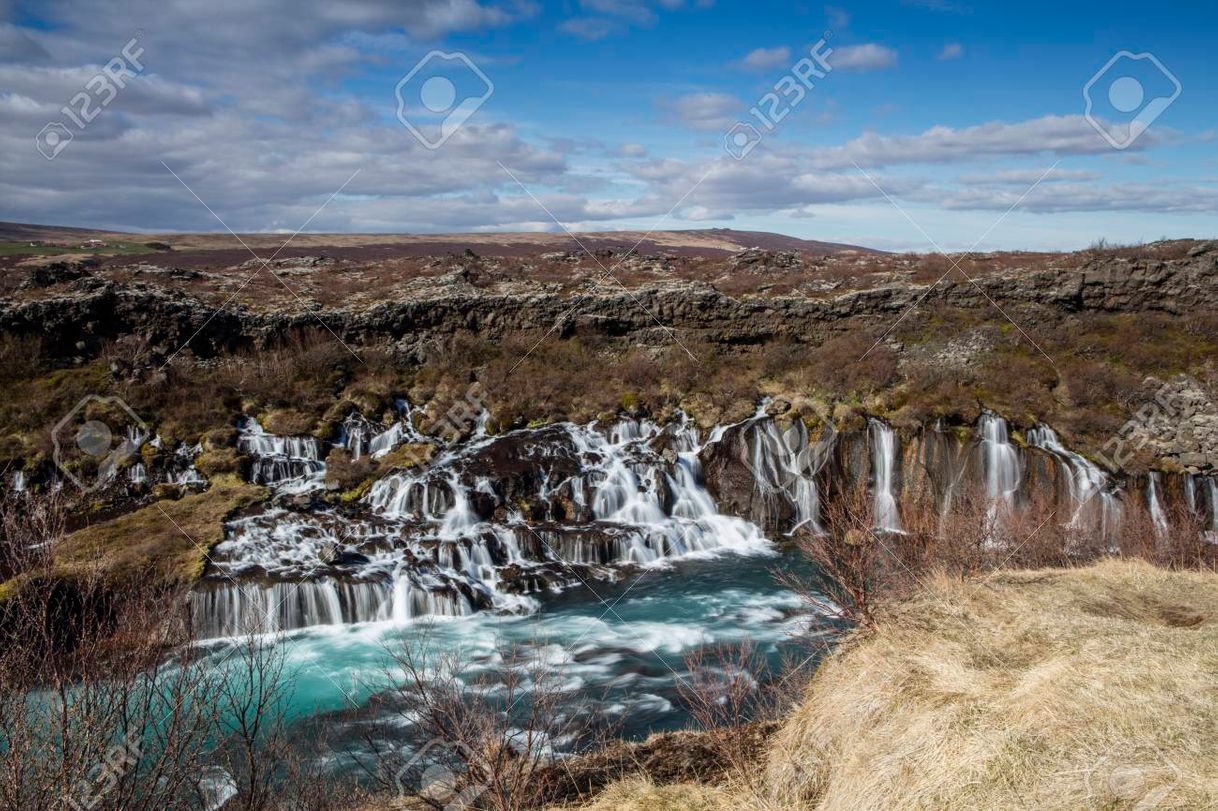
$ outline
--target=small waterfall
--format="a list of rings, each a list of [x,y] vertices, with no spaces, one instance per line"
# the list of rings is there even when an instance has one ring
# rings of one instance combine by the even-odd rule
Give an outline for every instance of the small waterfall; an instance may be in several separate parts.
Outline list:
[[[129,481],[134,485],[142,485],[146,483],[148,479],[146,467],[143,463],[137,463],[129,469]]]
[[[255,419],[247,418],[240,427],[237,447],[255,457],[250,477],[253,482],[260,484],[273,485],[287,491],[298,492],[322,486],[325,472],[325,464],[321,459],[321,446],[319,441],[312,437],[282,437],[266,433]]]
[[[1147,498],[1149,511],[1156,533],[1160,536],[1166,536],[1169,530],[1168,520],[1159,495],[1160,473],[1152,471],[1148,473],[1147,488]]]
[[[24,492],[27,486],[26,481],[26,477],[24,471],[18,470],[12,474],[11,481],[11,488],[13,492]]]
[[[1028,445],[1043,449],[1059,461],[1059,468],[1065,475],[1074,510],[1067,526],[1084,529],[1084,523],[1090,514],[1098,517],[1091,522],[1104,540],[1110,539],[1118,528],[1121,516],[1121,506],[1118,496],[1111,491],[1107,475],[1094,464],[1079,454],[1063,446],[1053,429],[1043,423],[1027,431]]]
[[[987,411],[982,413],[978,423],[987,495],[990,505],[987,512],[988,522],[992,529],[997,530],[997,523],[1013,509],[1021,479],[1020,461],[1017,451],[1010,443],[1008,425],[1005,419]]]
[[[897,444],[895,433],[889,425],[872,417],[869,421],[869,431],[872,465],[873,487],[873,504],[874,522],[877,529],[890,532],[902,532],[896,492]]]
[[[354,459],[359,459],[366,454],[375,459],[382,458],[405,442],[428,442],[435,441],[422,433],[414,426],[414,415],[418,409],[412,407],[405,399],[399,399],[394,402],[401,419],[387,426],[374,423],[353,412],[343,423],[341,433],[337,443],[351,452]]]
[[[1205,478],[1208,501],[1209,526],[1204,535],[1205,540],[1211,543],[1218,544],[1218,478],[1211,476]]]
[[[253,633],[279,633],[313,626],[385,621],[403,621],[422,616],[462,616],[473,612],[469,602],[460,592],[427,590],[402,577],[392,581],[340,582],[328,579],[270,583],[219,581],[191,593],[192,622],[200,638],[232,637]]]
[[[167,483],[183,486],[204,486],[208,484],[207,480],[194,465],[194,460],[203,450],[201,444],[189,445],[183,443],[175,450],[168,469],[163,474],[163,479]],[[161,437],[157,437],[150,443],[157,447],[161,447]]]
[[[794,507],[794,517],[788,535],[802,527],[819,534],[824,531],[820,523],[820,499],[814,476],[824,462],[811,447],[806,427],[801,420],[795,420],[787,430],[781,433],[775,421],[761,411],[751,422],[745,434],[749,450],[749,466],[753,474],[755,490],[764,498],[769,518],[773,513],[774,501],[781,500]]]

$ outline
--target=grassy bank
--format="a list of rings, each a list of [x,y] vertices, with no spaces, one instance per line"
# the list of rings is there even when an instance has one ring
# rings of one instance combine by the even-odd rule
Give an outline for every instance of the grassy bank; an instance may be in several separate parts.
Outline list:
[[[697,784],[659,786],[637,779],[616,783],[591,808],[793,809],[988,808],[1213,808],[1218,802],[1218,574],[1166,571],[1143,563],[1110,560],[1084,569],[1011,572],[970,582],[934,577],[917,597],[886,611],[874,630],[849,641],[820,668],[803,700],[769,744],[766,767],[717,787]]]

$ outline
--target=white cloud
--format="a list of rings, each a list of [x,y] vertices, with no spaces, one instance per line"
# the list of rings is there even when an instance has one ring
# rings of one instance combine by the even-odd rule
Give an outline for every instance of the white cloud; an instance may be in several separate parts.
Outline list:
[[[894,67],[899,59],[896,51],[885,46],[873,43],[835,47],[828,61],[834,70],[853,71],[868,71]]]
[[[785,45],[769,48],[761,47],[750,51],[736,64],[740,67],[748,70],[759,71],[769,70],[789,65],[791,58],[791,49]]]
[[[588,41],[597,41],[625,31],[627,27],[618,21],[603,18],[587,17],[576,17],[561,22],[558,27],[560,31]]]
[[[898,164],[967,162],[981,156],[1054,154],[1063,155],[1108,154],[1112,149],[1081,115],[1055,116],[1051,115],[1016,123],[993,122],[959,129],[938,125],[916,135],[882,135],[873,132],[865,134],[839,147],[815,150],[814,161],[821,168],[846,168],[858,164],[864,166],[885,166]],[[1160,142],[1166,135],[1162,129],[1147,131],[1133,148],[1146,148]]]
[[[588,0],[579,0],[579,6],[585,14],[567,19],[559,24],[558,30],[592,42],[626,32],[631,26],[650,27],[656,24],[659,17],[653,5],[670,11],[682,8],[685,0]],[[692,7],[700,9],[709,7],[711,3],[704,0],[696,0]]]
[[[941,61],[954,60],[962,57],[964,53],[963,47],[960,43],[952,42],[944,45],[936,58]]]
[[[1178,183],[1121,183],[1117,184],[1066,184],[1042,185],[1024,195],[1026,190],[1017,188],[973,188],[952,190],[941,195],[932,193],[924,197],[946,208],[956,210],[987,209],[1005,210],[1017,204],[1022,210],[1039,213],[1052,213],[1074,211],[1136,211],[1166,213],[1197,213],[1218,211],[1218,185]]]
[[[735,123],[739,111],[743,110],[745,105],[737,98],[728,94],[713,92],[700,92],[683,96],[665,104],[672,117],[689,128],[702,131],[725,131]]]
[[[830,27],[834,31],[840,31],[849,26],[851,19],[850,13],[840,7],[830,6],[826,6],[825,11]]]
[[[1049,170],[1039,169],[1015,169],[1003,170],[987,174],[969,174],[960,176],[957,180],[962,184],[987,186],[1008,184],[1028,186],[1035,183],[1045,183],[1065,181],[1080,181],[1095,180],[1102,177],[1101,173],[1084,170],[1071,170],[1058,167]]]

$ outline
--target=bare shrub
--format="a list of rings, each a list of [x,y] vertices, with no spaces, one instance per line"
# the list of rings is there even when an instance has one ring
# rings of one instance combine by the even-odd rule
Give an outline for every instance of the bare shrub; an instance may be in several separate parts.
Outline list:
[[[501,653],[502,660],[491,670],[470,671],[469,661],[461,651],[441,650],[424,630],[387,650],[396,686],[372,702],[395,713],[424,743],[408,750],[390,749],[370,734],[364,740],[375,755],[374,764],[361,763],[371,778],[385,790],[400,793],[421,807],[441,809],[459,798],[464,806],[508,811],[542,804],[547,787],[538,777],[555,758],[555,747],[562,743],[590,746],[606,737],[594,718],[572,714],[564,705],[560,675],[553,666],[513,648]]]

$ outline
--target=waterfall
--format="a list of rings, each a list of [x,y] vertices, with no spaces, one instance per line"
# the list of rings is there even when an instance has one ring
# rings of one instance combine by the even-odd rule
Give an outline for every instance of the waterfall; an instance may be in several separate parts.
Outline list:
[[[266,433],[256,419],[248,418],[240,426],[237,447],[255,457],[250,479],[255,483],[275,486],[287,492],[299,492],[323,486],[325,464],[321,459],[321,446],[319,441],[312,437],[282,437]]]
[[[392,620],[402,621],[421,616],[462,616],[473,612],[469,602],[460,592],[430,591],[402,577],[392,581],[342,582],[326,579],[260,584],[252,581],[215,583],[190,595],[192,623],[200,638],[211,638],[291,631],[306,627]]]
[[[359,459],[366,454],[375,459],[382,458],[400,445],[406,442],[428,442],[435,441],[422,433],[414,426],[414,415],[418,409],[411,406],[405,399],[399,399],[394,402],[401,419],[386,426],[374,423],[354,412],[344,421],[337,444],[350,451],[354,459]]]
[[[895,433],[889,425],[877,419],[872,418],[868,420],[872,466],[873,486],[873,506],[874,522],[877,529],[890,532],[902,532],[895,489],[897,458],[897,444]]]
[[[1059,462],[1059,469],[1065,474],[1070,496],[1073,503],[1073,512],[1068,526],[1075,528],[1084,528],[1084,522],[1089,514],[1098,514],[1098,526],[1094,527],[1103,539],[1109,539],[1118,528],[1121,516],[1121,508],[1118,496],[1109,490],[1108,476],[1094,464],[1079,454],[1064,447],[1051,427],[1042,423],[1028,431],[1027,437],[1029,445],[1045,450]]]
[[[1013,506],[1021,480],[1021,474],[1018,453],[1011,444],[1006,420],[990,412],[985,412],[980,416],[979,425],[983,454],[987,494],[991,500],[1001,510],[1006,510]]]
[[[214,565],[192,596],[192,618],[203,638],[239,634],[253,616],[275,631],[358,622],[404,622],[420,616],[462,616],[483,608],[515,612],[536,610],[537,604],[528,594],[543,589],[560,589],[594,577],[612,578],[615,566],[662,566],[682,557],[737,553],[772,553],[771,543],[749,522],[720,514],[705,487],[699,453],[703,446],[696,428],[685,419],[662,428],[647,420],[621,420],[607,426],[564,424],[488,437],[481,429],[467,442],[447,448],[423,468],[378,479],[353,515],[348,511],[296,513],[277,507],[233,522],[212,556]],[[249,431],[248,447],[265,455],[293,459],[309,457],[309,446],[290,446],[281,438]],[[518,506],[523,500],[545,515],[568,515],[564,520],[526,520]],[[514,460],[529,459],[523,473]],[[497,474],[506,463],[511,473]]]
[[[1160,499],[1159,490],[1160,473],[1152,471],[1148,473],[1147,490],[1147,498],[1149,511],[1156,533],[1161,536],[1167,535],[1169,528],[1168,520]]]
[[[24,492],[26,489],[26,477],[24,471],[18,470],[12,474],[11,481],[11,488],[13,492]]]
[[[801,420],[795,420],[785,432],[780,433],[774,420],[761,411],[752,420],[745,434],[749,450],[749,466],[753,476],[755,489],[762,496],[767,512],[766,520],[772,517],[775,500],[781,499],[794,508],[794,518],[788,535],[803,527],[818,534],[824,531],[820,523],[820,503],[819,494],[814,477],[824,460],[818,457],[810,445],[806,427]]]
[[[1209,519],[1209,526],[1204,535],[1205,540],[1211,543],[1218,544],[1218,478],[1210,476],[1205,478],[1208,497]]]
[[[143,463],[137,463],[129,469],[129,481],[135,485],[141,485],[146,483],[148,479],[146,467]]]

